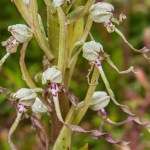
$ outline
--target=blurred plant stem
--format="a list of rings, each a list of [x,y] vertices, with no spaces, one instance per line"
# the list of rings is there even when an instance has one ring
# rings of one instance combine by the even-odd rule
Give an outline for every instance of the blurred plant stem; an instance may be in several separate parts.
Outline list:
[[[31,27],[34,32],[34,34],[40,47],[45,53],[47,57],[51,60],[53,59],[53,56],[49,48],[48,49],[48,44],[47,42],[43,37],[40,27],[38,15],[38,8],[36,0],[30,0],[30,8],[32,19],[32,23]]]
[[[30,88],[36,88],[36,86],[32,79],[31,78],[25,64],[25,58],[26,50],[28,45],[28,41],[27,43],[24,43],[20,52],[20,61],[19,61],[22,74],[23,81],[24,79],[26,83]]]

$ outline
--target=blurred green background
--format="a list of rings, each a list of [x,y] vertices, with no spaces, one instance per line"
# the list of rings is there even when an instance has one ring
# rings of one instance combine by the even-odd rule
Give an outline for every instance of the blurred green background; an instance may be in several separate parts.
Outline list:
[[[109,81],[118,101],[122,103],[126,104],[132,108],[133,112],[139,115],[142,121],[150,121],[150,92],[145,85],[150,83],[150,66],[148,61],[140,54],[136,54],[125,44],[123,42],[119,36],[114,33],[108,34],[102,24],[94,24],[92,28],[92,33],[96,41],[100,42],[103,46],[105,51],[109,54],[114,63],[120,70],[124,70],[133,65],[140,74],[135,74],[131,73],[126,75],[120,75],[105,62],[104,63],[104,69]],[[128,18],[118,27],[126,36],[129,42],[139,49],[145,45],[150,49],[150,0],[108,0],[104,2],[111,2],[115,8],[115,16],[118,17],[120,13],[124,13]],[[132,123],[126,125],[118,127],[107,125],[106,124],[104,130],[110,134],[116,139],[123,139],[132,142],[129,146],[125,147],[109,144],[102,138],[98,140],[92,139],[91,135],[85,134],[74,133],[73,138],[73,150],[77,150],[79,149],[88,143],[89,150],[112,150],[150,150],[150,141],[149,143],[150,133],[144,128],[142,128]],[[22,87],[27,87],[25,83],[22,79],[21,73],[18,62],[19,62],[20,48],[19,46],[17,53],[10,56],[4,65],[0,74],[0,86],[7,87],[10,91],[14,92]],[[44,149],[41,144],[35,132],[31,128],[29,119],[24,119],[21,123],[13,137],[16,144],[22,150],[40,150]],[[7,137],[8,131],[16,115],[16,111],[12,104],[7,101],[6,97],[2,94],[0,94],[0,150],[9,150],[9,147],[7,143]],[[0,17],[0,42],[6,40],[10,35],[7,30],[8,26],[13,24],[24,23],[24,21],[21,17],[16,8],[9,0],[0,0],[0,6],[1,10]],[[71,82],[70,89],[72,91],[82,100],[84,99],[88,86],[86,76],[87,75],[89,66],[85,60],[80,56]],[[42,63],[43,53],[39,48],[34,38],[30,43],[28,50],[27,48],[26,63],[27,67],[32,77],[43,70]],[[96,113],[89,110],[81,123],[81,126],[88,130],[98,128],[101,120]],[[120,109],[111,102],[107,108],[108,113],[110,118],[115,121],[121,121],[127,117]],[[42,0],[38,0],[39,6],[39,12],[46,24],[46,14],[44,2]],[[43,116],[42,121],[48,132],[50,131],[49,117],[47,116]],[[106,90],[100,78],[97,90]],[[0,46],[0,59],[6,53],[5,48]],[[85,0],[81,2],[78,0],[80,4],[86,2]],[[42,85],[39,79],[38,86]]]

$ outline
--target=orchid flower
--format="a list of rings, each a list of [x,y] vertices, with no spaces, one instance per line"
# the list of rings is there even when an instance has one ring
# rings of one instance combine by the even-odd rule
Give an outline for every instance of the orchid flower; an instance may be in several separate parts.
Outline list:
[[[50,68],[48,68],[44,73],[43,71],[42,78],[42,84],[52,83],[51,84],[51,88],[50,86],[49,93],[50,91],[52,95],[55,108],[58,119],[62,122],[64,122],[62,118],[59,104],[58,95],[58,90],[59,92],[58,86],[57,84],[62,82],[62,74],[60,70],[59,70],[54,66]]]
[[[6,41],[2,42],[2,46],[6,47],[6,50],[7,52],[0,61],[0,70],[3,64],[10,55],[11,54],[16,52],[17,51],[17,47],[18,47],[20,43],[26,43],[30,41],[33,35],[33,33],[31,29],[25,25],[23,24],[15,24],[17,25],[12,25],[8,27],[8,31],[13,35],[9,37]]]
[[[124,14],[120,14],[119,16],[119,20],[113,17],[113,13],[111,12],[115,9],[114,8],[111,4],[103,2],[98,2],[100,3],[97,3],[93,5],[92,6],[89,11],[91,19],[95,22],[102,23],[104,23],[104,25],[109,33],[111,33],[115,31],[123,40],[133,51],[138,53],[142,53],[145,58],[150,59],[145,53],[150,52],[148,51],[150,50],[145,47],[143,47],[143,48],[139,50],[133,47],[127,40],[121,31],[117,29],[115,25],[114,26],[113,21],[114,23],[119,25],[121,21],[122,22],[125,18],[126,20],[126,16]]]
[[[86,42],[83,46],[83,57],[89,61],[95,64],[95,65],[99,71],[100,74],[102,78],[108,92],[110,96],[110,97],[116,105],[120,106],[124,112],[131,115],[135,115],[131,113],[129,108],[127,108],[129,107],[118,103],[115,98],[114,94],[111,88],[103,70],[101,62],[103,58],[101,58],[100,53],[103,53],[104,54],[103,48],[101,44],[97,42],[93,41],[89,41],[91,42]],[[134,70],[130,68],[127,70],[119,73],[129,73],[127,72]],[[115,69],[118,71],[119,70],[115,68],[117,67],[112,67]]]
[[[28,107],[32,106],[35,101],[35,100],[37,96],[38,95],[34,92],[37,90],[34,89],[22,88],[15,93],[11,94],[12,98],[16,99],[18,102],[18,106],[17,104],[18,109],[17,116],[9,131],[8,136],[8,141],[12,149],[16,150],[17,149],[15,145],[13,143],[11,139],[12,134],[13,134],[17,127],[20,121],[23,114],[23,113],[27,111]]]
[[[104,108],[109,104],[110,100],[110,96],[108,96],[106,92],[102,91],[96,91],[96,93],[95,91],[91,100],[90,107],[91,110],[96,111],[100,110]]]

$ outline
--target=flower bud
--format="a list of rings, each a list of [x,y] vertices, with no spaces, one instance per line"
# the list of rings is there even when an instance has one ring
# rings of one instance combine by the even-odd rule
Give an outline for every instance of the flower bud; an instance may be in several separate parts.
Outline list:
[[[17,91],[17,92],[12,95],[14,99],[15,98],[19,99],[19,104],[24,104],[22,105],[29,107],[27,106],[32,106],[35,101],[35,100],[37,96],[37,95],[34,91],[34,89],[22,88],[21,89]]]
[[[39,114],[46,113],[48,109],[47,108],[37,96],[36,99],[33,105],[32,106],[32,111],[37,114]]]
[[[64,2],[64,0],[53,0],[52,4],[56,7],[57,7],[61,6]]]
[[[50,82],[53,83],[61,83],[62,81],[62,74],[60,70],[56,69],[56,67],[52,66],[54,67],[48,68],[44,73],[43,71],[42,78],[42,84],[45,84]]]
[[[89,11],[90,12],[90,16],[93,21],[96,22],[103,23],[110,20],[111,17],[112,19],[113,14],[110,12],[114,10],[114,8],[111,4],[103,2],[98,2],[100,3],[97,3],[93,5],[92,6]]]
[[[15,53],[19,44],[19,42],[12,36],[10,36],[7,40],[2,42],[2,46],[6,47],[6,51],[9,53]]]
[[[12,35],[13,35],[15,39],[19,41],[20,43],[24,43],[27,42],[32,38],[33,34],[32,30],[27,26],[23,24],[15,24],[17,25],[13,25],[8,27],[8,31],[10,31]]]
[[[106,92],[102,91],[97,91],[95,92],[94,92],[90,105],[90,109],[94,111],[98,111],[104,108],[109,104],[110,100],[110,96],[108,96]]]
[[[88,60],[91,61],[93,61],[99,58],[99,55],[100,51],[103,51],[103,48],[101,44],[97,42],[93,41],[88,42],[84,43],[83,48],[83,57]]]

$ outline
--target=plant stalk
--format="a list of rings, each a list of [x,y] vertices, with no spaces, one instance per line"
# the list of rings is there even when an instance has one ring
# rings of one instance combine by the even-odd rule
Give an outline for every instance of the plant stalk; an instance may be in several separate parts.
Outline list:
[[[40,47],[45,53],[48,58],[48,59],[52,60],[53,58],[53,56],[50,49],[48,47],[47,41],[45,41],[45,39],[43,37],[42,33],[40,29],[40,26],[38,16],[38,10],[37,1],[35,0],[30,0],[30,4],[32,20],[32,28],[35,36]]]
[[[20,52],[20,61],[19,61],[22,74],[23,80],[25,80],[26,84],[31,88],[34,89],[32,88],[36,88],[36,86],[32,79],[31,78],[25,64],[25,55],[28,44],[28,42],[26,43],[24,43]]]
[[[67,23],[69,24],[75,22],[86,14],[89,10],[92,5],[95,1],[96,0],[88,0],[86,4],[82,10],[76,15],[72,18],[70,19],[68,19]]]
[[[67,28],[66,21],[66,17],[61,7],[58,7],[57,10],[59,22],[60,27],[59,36],[59,47],[58,62],[58,67],[60,71],[61,69],[63,76],[64,78],[64,75],[67,63],[67,48],[68,50],[67,45]]]

